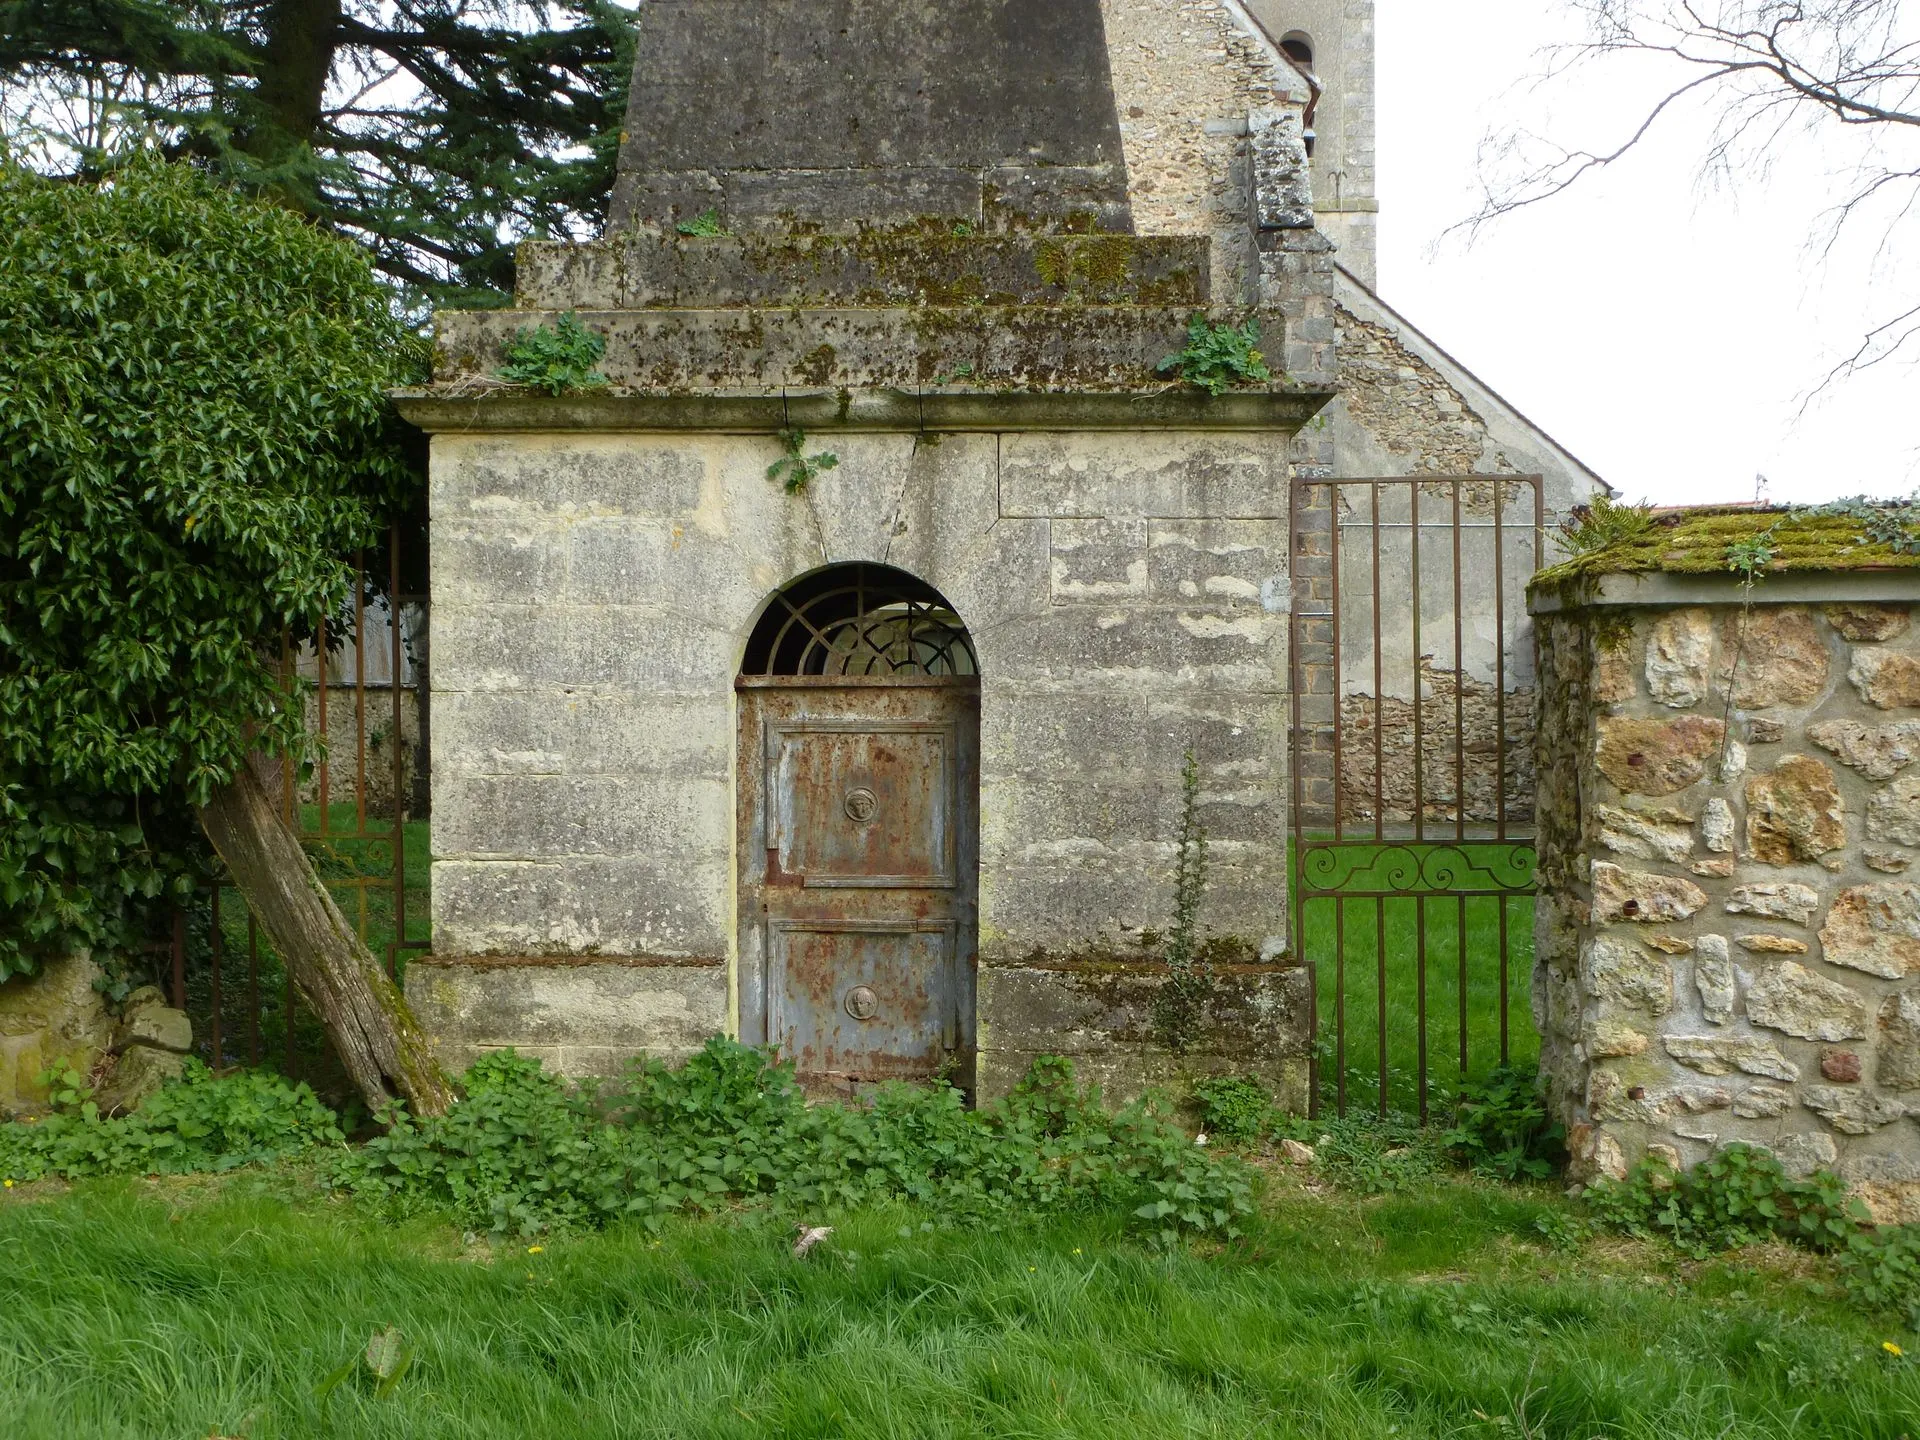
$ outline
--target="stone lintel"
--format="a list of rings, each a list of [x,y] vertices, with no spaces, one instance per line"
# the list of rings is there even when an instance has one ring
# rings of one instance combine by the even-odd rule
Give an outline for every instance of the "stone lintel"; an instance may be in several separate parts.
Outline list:
[[[685,956],[623,955],[596,953],[557,954],[444,956],[424,955],[409,959],[407,968],[469,969],[562,968],[592,966],[607,966],[629,968],[722,968],[728,963],[724,956]]]
[[[1530,590],[1528,612],[1537,615],[1597,607],[1669,607],[1742,604],[1747,599],[1737,575],[1727,573],[1626,572],[1601,576],[1575,593],[1566,593],[1560,586]],[[1920,602],[1920,569],[1862,567],[1845,569],[1794,571],[1770,574],[1753,588],[1752,599],[1756,605],[1895,602]]]
[[[428,433],[675,432],[773,433],[795,424],[812,433],[1147,431],[1156,430],[1296,433],[1334,397],[1330,390],[1251,390],[1211,398],[1200,391],[1159,388],[1126,392],[997,392],[958,390],[923,392],[895,389],[679,393],[600,391],[551,397],[515,387],[497,386],[461,394],[454,387],[394,391],[401,415]]]
[[[606,341],[598,371],[615,387],[675,392],[793,387],[1026,389],[1134,392],[1165,383],[1155,368],[1187,343],[1193,304],[1099,305],[1044,306],[861,306],[580,311],[577,318]],[[436,317],[434,377],[440,385],[493,385],[517,336],[532,327],[557,323],[565,311],[500,310],[439,313]],[[1268,343],[1277,355],[1285,342],[1284,322],[1269,316]]]

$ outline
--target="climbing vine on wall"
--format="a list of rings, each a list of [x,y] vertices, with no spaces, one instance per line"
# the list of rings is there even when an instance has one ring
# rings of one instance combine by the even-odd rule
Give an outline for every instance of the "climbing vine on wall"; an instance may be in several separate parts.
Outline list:
[[[1214,990],[1212,968],[1200,954],[1198,917],[1206,886],[1208,856],[1206,831],[1198,821],[1199,769],[1195,752],[1187,750],[1182,769],[1182,803],[1174,882],[1174,916],[1165,954],[1169,977],[1154,999],[1154,1019],[1157,1036],[1168,1049],[1182,1054],[1199,1034],[1207,1002]]]

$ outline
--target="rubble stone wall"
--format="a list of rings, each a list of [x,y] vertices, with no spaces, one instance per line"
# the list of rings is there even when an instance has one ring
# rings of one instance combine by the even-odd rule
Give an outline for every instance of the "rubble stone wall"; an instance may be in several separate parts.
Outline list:
[[[1834,1168],[1882,1215],[1920,1219],[1920,789],[1920,595],[1909,580],[1885,580],[1864,599],[1855,574],[1799,585],[1807,603],[1771,602],[1764,584],[1747,607],[1734,580],[1692,587],[1704,602],[1561,608],[1539,596],[1538,774],[1541,853],[1534,998],[1552,1104],[1566,1122],[1579,1173],[1617,1175],[1648,1154],[1686,1166],[1735,1141],[1769,1147],[1794,1174]]]

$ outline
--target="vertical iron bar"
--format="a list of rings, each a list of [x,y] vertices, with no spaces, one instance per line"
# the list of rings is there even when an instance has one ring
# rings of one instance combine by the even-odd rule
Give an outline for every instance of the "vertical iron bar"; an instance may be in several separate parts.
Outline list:
[[[1340,534],[1338,486],[1328,485],[1331,589],[1329,625],[1331,644],[1332,767],[1333,819],[1334,838],[1337,843],[1343,840],[1344,799],[1342,773],[1343,743],[1343,693],[1341,631],[1342,619]]]
[[[403,705],[403,650],[401,641],[400,562],[400,532],[397,520],[391,528],[389,538],[392,657],[392,704],[393,816],[394,874],[393,937],[388,951],[387,966],[390,978],[397,979],[397,958],[405,936],[405,845],[403,791],[404,782]]]
[[[1419,1121],[1424,1125],[1428,1118],[1428,1037],[1425,908],[1425,895],[1416,895],[1417,1028],[1417,1088]]]
[[[248,1044],[250,1065],[258,1067],[261,1057],[261,1046],[258,931],[257,922],[249,906],[247,915],[248,933]]]
[[[295,771],[293,757],[283,755],[281,763],[282,799],[286,821],[298,834],[302,829],[296,806]],[[290,707],[298,698],[297,671],[289,631],[283,626],[282,639],[282,677],[286,702]],[[304,701],[303,704],[302,726],[304,730]]]
[[[1377,1109],[1381,1118],[1385,1118],[1389,1109],[1388,1086],[1388,1057],[1387,980],[1385,924],[1385,900],[1383,896],[1376,896],[1376,960],[1377,1068],[1378,1076]]]
[[[1461,479],[1455,476],[1452,487],[1452,545],[1455,694],[1455,727],[1454,742],[1456,766],[1456,841],[1464,841],[1467,797],[1464,769],[1464,717],[1463,582],[1461,548]]]
[[[1422,597],[1420,569],[1421,540],[1419,510],[1420,481],[1415,479],[1409,483],[1410,507],[1410,552],[1413,683],[1413,780],[1412,813],[1415,842],[1424,841],[1424,782],[1421,621]],[[1424,1067],[1421,1080],[1424,1086]]]
[[[1373,669],[1374,808],[1375,812],[1374,837],[1376,844],[1384,839],[1383,821],[1385,806],[1383,747],[1383,629],[1381,613],[1380,554],[1380,489],[1376,483],[1371,488],[1371,560]]]
[[[328,689],[327,628],[326,617],[322,613],[316,623],[316,641],[317,726],[320,743],[320,760],[318,770],[319,832],[323,836],[330,833],[330,758],[327,747],[329,727],[328,720]]]
[[[1508,994],[1509,978],[1509,948],[1508,907],[1509,897],[1503,894],[1497,900],[1499,915],[1499,972],[1500,995],[1499,1028],[1500,1063],[1504,1066],[1510,1063]]]
[[[1495,765],[1496,775],[1496,838],[1505,842],[1507,835],[1506,753],[1507,739],[1505,706],[1504,553],[1503,517],[1505,498],[1505,482],[1496,482],[1493,534],[1496,644],[1496,676],[1495,695],[1496,721]]]
[[[1347,1108],[1347,1085],[1345,987],[1344,973],[1345,951],[1345,897],[1336,897],[1335,953],[1336,965],[1336,1064],[1337,1114],[1344,1118]]]
[[[1463,623],[1464,591],[1461,546],[1462,531],[1461,494],[1462,479],[1455,477],[1452,484],[1451,553],[1453,577],[1453,632],[1455,683],[1454,716],[1456,843],[1464,842],[1467,804],[1467,789],[1464,765],[1464,634]],[[1468,968],[1466,935],[1467,909],[1465,896],[1460,896],[1457,909],[1458,1007],[1459,1028],[1458,1034],[1460,1081],[1464,1087],[1468,1066]]]
[[[356,742],[356,834],[365,835],[367,827],[366,801],[367,791],[365,636],[365,597],[366,583],[365,552],[363,548],[356,552],[354,618],[354,642],[355,658],[354,691]],[[393,616],[394,624],[398,623],[397,610]]]
[[[183,1010],[186,1006],[185,969],[186,929],[186,917],[183,909],[175,908],[172,918],[171,947],[171,980],[173,995],[173,1008]]]
[[[1458,907],[1457,926],[1459,1032],[1458,1036],[1460,1081],[1463,1087],[1467,1080],[1469,1063],[1468,949],[1467,944],[1468,903],[1466,895],[1457,896]]]
[[[212,888],[210,938],[211,980],[211,1034],[212,1066],[216,1071],[222,1067],[222,1038],[221,1034],[222,990],[221,962],[223,945],[220,888],[217,884]]]

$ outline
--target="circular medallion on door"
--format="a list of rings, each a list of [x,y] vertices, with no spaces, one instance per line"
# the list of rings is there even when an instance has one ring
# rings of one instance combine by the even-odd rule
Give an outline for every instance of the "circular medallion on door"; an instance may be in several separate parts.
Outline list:
[[[859,1021],[868,1021],[876,1015],[879,1008],[878,997],[873,989],[863,984],[852,988],[845,997],[844,1008],[851,1017]]]

